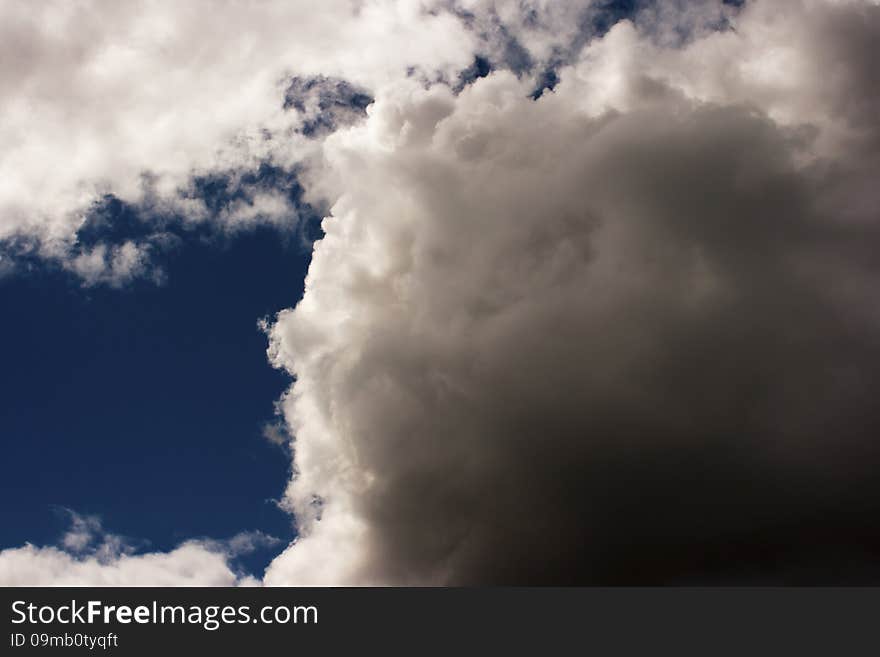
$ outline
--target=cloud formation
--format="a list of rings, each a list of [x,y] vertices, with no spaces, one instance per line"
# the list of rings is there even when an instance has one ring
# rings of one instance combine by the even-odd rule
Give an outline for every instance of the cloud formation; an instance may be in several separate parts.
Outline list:
[[[690,581],[875,581],[880,539],[876,436],[880,427],[880,315],[876,301],[880,153],[879,4],[872,0],[748,0],[741,8],[715,0],[647,2],[631,20],[602,21],[604,3],[474,2],[336,2],[316,10],[287,2],[214,13],[201,3],[106,6],[98,27],[96,11],[66,5],[6,6],[4,69],[0,137],[9,147],[0,165],[0,239],[34,239],[46,257],[59,257],[88,282],[122,281],[140,274],[148,241],[73,249],[88,205],[109,192],[126,202],[226,226],[277,220],[290,211],[287,198],[248,184],[246,197],[214,213],[197,181],[217,174],[239,181],[260,165],[301,172],[305,201],[330,204],[299,305],[279,314],[270,331],[270,360],[297,379],[280,404],[292,438],[293,472],[283,503],[294,514],[299,536],[266,571],[266,584],[660,583]],[[66,549],[26,547],[0,552],[0,579],[38,577],[67,581],[236,582],[223,555],[196,541],[165,555],[78,556],[76,531]],[[286,443],[288,433],[270,425],[267,439]]]
[[[751,1],[721,30],[706,20],[719,2],[678,10],[668,2],[590,42],[573,62],[559,69],[556,90],[530,101],[531,81],[502,70],[475,81],[457,95],[447,87],[401,83],[378,92],[366,123],[335,133],[324,142],[323,194],[336,199],[315,249],[302,302],[279,315],[271,336],[270,358],[297,378],[283,405],[294,435],[295,471],[286,498],[298,521],[301,536],[267,570],[267,584],[649,583],[703,580],[818,581],[864,575],[880,545],[874,438],[880,429],[877,288],[878,128],[876,66],[880,6],[863,1]]]

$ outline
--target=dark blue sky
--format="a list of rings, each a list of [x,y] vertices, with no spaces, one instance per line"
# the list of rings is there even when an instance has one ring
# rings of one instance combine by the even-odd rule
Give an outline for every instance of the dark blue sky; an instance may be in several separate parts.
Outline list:
[[[244,530],[261,530],[286,540],[292,536],[290,519],[270,501],[279,497],[288,479],[289,455],[260,436],[262,424],[273,418],[273,403],[290,383],[287,376],[270,368],[265,356],[266,338],[257,328],[257,319],[294,305],[300,296],[310,253],[294,235],[286,239],[275,230],[262,229],[230,239],[191,240],[163,262],[168,278],[162,287],[142,280],[125,289],[83,288],[73,275],[44,268],[0,280],[0,357],[4,374],[0,379],[0,419],[4,448],[0,477],[7,494],[0,496],[0,546],[55,543],[70,519],[57,512],[56,505],[101,517],[107,531],[150,541],[148,549],[165,550],[190,537],[225,538]],[[260,569],[272,554],[270,550],[247,560],[249,569]]]

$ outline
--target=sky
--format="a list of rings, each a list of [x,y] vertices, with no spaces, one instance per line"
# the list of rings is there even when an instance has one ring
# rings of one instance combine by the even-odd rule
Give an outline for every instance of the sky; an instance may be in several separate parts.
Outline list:
[[[294,235],[286,244],[274,231],[262,230],[234,239],[187,244],[169,257],[166,284],[138,281],[123,291],[102,286],[84,289],[65,272],[40,270],[6,278],[0,285],[2,307],[16,310],[17,322],[4,322],[2,358],[7,375],[2,378],[3,472],[4,487],[16,495],[3,496],[3,544],[52,543],[68,529],[70,510],[101,517],[108,528],[155,548],[170,549],[183,539],[201,536],[229,537],[246,528],[289,539],[293,534],[289,517],[276,506],[291,464],[284,448],[264,440],[263,425],[274,422],[273,402],[289,384],[289,378],[265,364],[265,338],[256,321],[298,300],[309,257]]]
[[[0,584],[377,585],[778,583],[877,583],[880,536],[879,434],[880,322],[876,296],[880,231],[880,81],[876,68],[880,5],[874,0],[621,1],[383,0],[215,6],[211,3],[13,2],[0,9],[0,378]]]

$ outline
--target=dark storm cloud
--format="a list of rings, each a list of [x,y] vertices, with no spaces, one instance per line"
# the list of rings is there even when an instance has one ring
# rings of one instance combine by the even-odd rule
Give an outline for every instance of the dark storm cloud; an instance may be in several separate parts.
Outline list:
[[[876,324],[846,322],[813,265],[824,256],[857,263],[858,274],[876,282],[878,272],[864,245],[877,243],[877,231],[832,226],[833,218],[811,216],[808,179],[797,177],[784,161],[785,146],[769,125],[740,111],[712,109],[694,112],[672,126],[663,116],[636,114],[610,121],[588,142],[596,160],[583,169],[584,190],[574,198],[587,210],[580,217],[544,216],[539,228],[492,262],[513,277],[520,258],[534,274],[580,239],[579,250],[559,273],[517,299],[492,299],[503,281],[492,282],[486,296],[469,299],[485,335],[476,328],[450,354],[427,352],[422,343],[385,325],[365,345],[349,389],[354,400],[379,376],[419,400],[418,409],[400,427],[368,410],[353,423],[370,428],[370,447],[360,452],[363,467],[378,473],[380,483],[361,509],[377,536],[376,550],[395,579],[447,568],[452,582],[659,582],[693,575],[707,560],[710,571],[784,567],[823,550],[878,547],[876,484],[880,350]],[[603,247],[589,247],[602,222],[633,222],[619,261],[600,290],[591,280]],[[830,272],[836,282],[854,275],[844,267]],[[853,487],[862,490],[861,509],[853,506]],[[726,546],[732,551],[726,563],[716,552]],[[400,421],[391,405],[383,411]]]
[[[586,52],[583,63],[565,70],[556,91],[531,102],[514,76],[494,73],[453,96],[437,90],[410,94],[407,101],[379,96],[367,126],[326,144],[341,192],[315,253],[304,300],[274,327],[273,358],[298,376],[286,403],[299,468],[287,496],[303,525],[303,535],[267,572],[267,582],[498,583],[829,582],[874,581],[880,538],[880,493],[874,472],[880,464],[880,316],[874,292],[879,282],[877,192],[861,182],[876,174],[875,122],[863,117],[877,94],[865,67],[876,42],[842,30],[876,31],[877,6],[810,3],[803,17],[762,2],[737,26],[741,33],[706,37],[671,53],[622,25]],[[703,65],[744,54],[769,67],[740,78],[701,79]],[[761,48],[791,57],[793,89],[775,95],[765,80],[775,72]],[[813,75],[811,68],[832,56],[840,72],[829,81]],[[324,500],[321,520],[311,519],[306,500],[315,493]]]

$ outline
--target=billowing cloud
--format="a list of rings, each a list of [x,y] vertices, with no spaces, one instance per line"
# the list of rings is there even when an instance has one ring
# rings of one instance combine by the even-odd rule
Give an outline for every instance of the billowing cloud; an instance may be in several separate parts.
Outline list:
[[[283,406],[294,435],[295,473],[285,499],[296,514],[301,537],[268,568],[266,583],[362,583],[423,584],[721,581],[727,578],[832,580],[865,574],[880,543],[875,438],[879,430],[880,316],[877,311],[878,129],[876,67],[880,6],[859,1],[751,1],[723,29],[705,30],[702,18],[665,9],[617,25],[560,70],[556,90],[530,101],[531,81],[503,71],[476,80],[456,96],[448,87],[401,83],[378,92],[367,121],[326,139],[321,193],[336,199],[315,249],[304,297],[296,308],[280,314],[271,335],[271,359],[297,376]],[[694,27],[672,39],[677,20]]]

